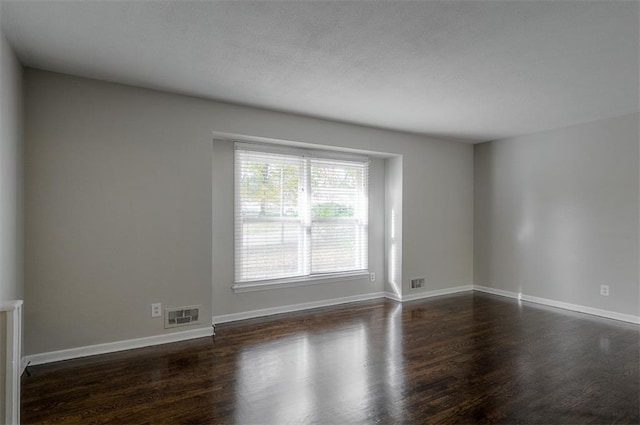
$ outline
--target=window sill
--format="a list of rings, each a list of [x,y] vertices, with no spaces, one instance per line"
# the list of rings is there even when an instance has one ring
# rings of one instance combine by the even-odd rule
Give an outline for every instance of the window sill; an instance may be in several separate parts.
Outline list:
[[[278,279],[241,283],[236,283],[232,286],[232,290],[236,293],[241,293],[267,290],[306,286],[320,284],[332,283],[349,280],[354,280],[368,278],[369,272],[365,270],[362,271],[334,274],[329,274],[310,276]]]

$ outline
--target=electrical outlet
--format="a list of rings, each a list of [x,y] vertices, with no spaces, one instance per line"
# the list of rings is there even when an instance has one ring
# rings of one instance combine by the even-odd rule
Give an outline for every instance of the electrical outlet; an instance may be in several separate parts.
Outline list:
[[[369,274],[369,278],[370,282],[374,282],[375,280],[375,272],[374,274],[373,272]]]
[[[600,295],[603,296],[609,296],[609,286],[607,285],[601,285],[600,288]]]
[[[151,317],[155,318],[156,317],[161,317],[162,315],[162,310],[161,303],[154,303],[152,304],[151,305]]]

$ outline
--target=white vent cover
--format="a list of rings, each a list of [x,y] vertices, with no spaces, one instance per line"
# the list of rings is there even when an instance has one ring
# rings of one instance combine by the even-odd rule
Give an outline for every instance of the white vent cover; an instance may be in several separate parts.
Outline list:
[[[199,323],[199,311],[202,306],[198,305],[196,306],[190,306],[169,308],[165,309],[165,328],[169,328],[181,326],[186,326]]]

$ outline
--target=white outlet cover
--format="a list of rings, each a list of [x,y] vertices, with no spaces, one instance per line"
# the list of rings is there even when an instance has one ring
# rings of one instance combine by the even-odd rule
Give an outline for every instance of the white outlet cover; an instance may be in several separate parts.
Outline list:
[[[604,296],[609,296],[609,286],[607,285],[601,285],[600,292],[601,295]]]
[[[151,316],[154,317],[160,317],[162,316],[162,312],[161,303],[153,303],[155,304],[151,304]]]

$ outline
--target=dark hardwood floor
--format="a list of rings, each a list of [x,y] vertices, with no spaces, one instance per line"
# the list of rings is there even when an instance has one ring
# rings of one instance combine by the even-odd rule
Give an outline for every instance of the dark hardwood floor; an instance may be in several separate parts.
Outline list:
[[[569,424],[640,423],[639,386],[639,326],[471,292],[402,304],[378,300],[219,325],[215,337],[31,367],[31,375],[22,377],[22,423],[110,423],[114,424],[189,423],[297,424],[424,423],[558,423]]]

